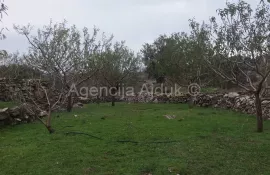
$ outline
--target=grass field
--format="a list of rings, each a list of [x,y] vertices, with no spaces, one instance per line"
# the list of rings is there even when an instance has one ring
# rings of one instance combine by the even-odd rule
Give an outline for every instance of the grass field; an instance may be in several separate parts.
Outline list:
[[[0,100],[0,109],[3,109],[4,108],[16,106],[16,104],[12,102],[1,102]]]
[[[36,123],[3,128],[0,129],[0,161],[1,167],[0,174],[10,175],[15,174],[21,175],[26,174],[39,175],[71,175],[75,174],[104,175],[143,175],[151,174],[155,175],[198,174],[212,175],[225,174],[265,175],[270,174],[270,122],[265,122],[265,132],[261,134],[255,133],[255,117],[223,110],[196,108],[189,110],[186,105],[172,104],[123,104],[119,103],[114,108],[107,104],[98,105],[94,104],[89,105],[82,109],[76,110],[72,113],[55,113],[52,124],[57,133],[49,135],[43,125]],[[172,120],[165,119],[164,115],[176,115],[176,119]]]

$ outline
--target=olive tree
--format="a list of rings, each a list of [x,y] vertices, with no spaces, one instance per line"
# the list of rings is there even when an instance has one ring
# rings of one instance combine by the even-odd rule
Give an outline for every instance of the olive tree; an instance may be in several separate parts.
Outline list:
[[[167,82],[175,83],[179,85],[187,87],[191,83],[197,83],[203,86],[207,84],[211,83],[211,78],[213,74],[203,62],[200,58],[202,53],[199,53],[196,47],[196,41],[187,33],[184,32],[180,33],[174,33],[169,36],[162,35],[151,44],[145,44],[141,50],[143,57],[144,65],[145,63],[147,73],[149,73],[150,77],[156,78],[158,81],[158,78],[162,77],[166,78]],[[164,79],[163,81],[159,81],[164,84]]]

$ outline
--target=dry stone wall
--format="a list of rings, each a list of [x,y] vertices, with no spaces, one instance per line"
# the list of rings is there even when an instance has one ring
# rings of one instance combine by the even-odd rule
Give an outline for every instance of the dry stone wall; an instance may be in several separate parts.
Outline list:
[[[41,84],[44,86],[46,86],[46,82],[38,79],[7,79],[3,78],[5,79],[0,79],[0,101],[14,101],[18,99],[26,97],[28,94],[29,93],[36,93],[34,92],[38,89],[37,87]]]
[[[46,112],[37,109],[37,107],[29,102],[27,96],[28,98],[29,94],[33,94],[38,93],[40,98],[37,102],[44,101],[41,97],[42,95],[38,90],[38,86],[41,85],[46,87],[46,83],[47,82],[36,79],[0,79],[0,101],[5,101],[3,102],[11,101],[15,101],[20,103],[20,105],[12,108],[8,108],[0,109],[0,125],[4,124],[5,125],[11,125],[23,123],[31,122],[37,119],[37,117],[42,117],[46,116]]]
[[[29,123],[34,121],[38,118],[41,118],[47,116],[47,112],[45,111],[41,111],[39,110],[33,105],[25,103],[19,106],[11,107],[13,108],[8,108],[0,109],[0,125],[14,125],[24,123]]]
[[[234,93],[229,93],[227,94],[202,94],[197,97],[196,103],[198,106],[205,107],[211,107],[218,108],[229,109],[240,112],[253,115],[256,115],[255,98],[253,95]],[[270,101],[263,101],[262,103],[263,115],[264,119],[269,120],[270,118]]]
[[[204,107],[208,107],[219,108],[237,111],[240,112],[253,115],[256,115],[256,110],[254,100],[255,102],[255,98],[253,95],[244,93],[230,92],[232,93],[225,93],[205,94],[201,94],[196,97],[192,97],[187,94],[183,94],[182,96],[171,97],[165,96],[154,96],[146,94],[143,94],[132,97],[128,97],[123,100],[129,103],[184,103],[182,104],[188,103],[192,100],[194,100],[194,102],[197,106]],[[270,101],[264,101],[263,103],[262,101],[263,115],[264,119],[269,120],[270,118]]]
[[[184,104],[189,103],[191,99],[195,101],[195,104],[201,107],[207,107],[220,108],[232,110],[237,111],[248,114],[255,115],[256,113],[256,109],[254,103],[255,97],[249,94],[232,92],[233,93],[199,94],[196,98],[192,97],[187,94],[184,94],[180,96],[155,96],[147,94],[138,94],[131,97],[120,97],[116,98],[118,102],[137,103],[180,103]],[[25,96],[29,95],[29,92],[35,93],[37,88],[36,86],[41,83],[41,84],[46,86],[46,82],[40,82],[40,80],[16,80],[0,79],[0,101],[10,101],[19,96]],[[30,122],[34,120],[38,117],[46,116],[46,112],[42,111],[36,111],[35,107],[27,105],[28,106],[23,105],[18,107],[10,108],[0,109],[0,123],[12,124],[16,124],[26,122]],[[78,97],[75,101],[84,104],[89,103],[104,102],[108,102],[112,101],[110,97],[94,98],[86,98]],[[265,119],[270,119],[270,101],[264,101],[262,105],[263,109],[263,115]],[[80,106],[82,105],[75,104],[76,105]],[[44,97],[40,100],[43,101],[42,99],[46,97]]]

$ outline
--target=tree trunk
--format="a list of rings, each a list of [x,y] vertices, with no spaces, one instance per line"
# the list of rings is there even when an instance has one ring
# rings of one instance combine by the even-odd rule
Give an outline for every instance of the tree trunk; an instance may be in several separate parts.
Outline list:
[[[115,98],[118,88],[118,86],[116,86],[115,89],[112,89],[112,95],[111,93],[112,97],[111,99],[112,103],[112,106],[115,106],[115,102],[116,98]]]
[[[55,132],[54,128],[53,130],[51,126],[47,126],[47,129],[51,135],[52,134]]]
[[[67,106],[67,112],[71,112],[72,110],[73,105],[72,102],[72,96],[71,93],[68,97]]]
[[[51,124],[51,110],[49,110],[46,124],[46,127],[50,134],[54,133],[54,129],[52,129]]]
[[[113,94],[112,99],[112,106],[115,106],[115,96]]]
[[[255,103],[256,109],[257,125],[257,132],[263,132],[263,118],[262,107],[262,103],[260,98],[260,94],[259,93],[255,93]]]

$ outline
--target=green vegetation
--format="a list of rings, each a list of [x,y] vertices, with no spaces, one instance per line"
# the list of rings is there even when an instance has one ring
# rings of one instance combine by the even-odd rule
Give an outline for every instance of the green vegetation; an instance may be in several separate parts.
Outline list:
[[[126,104],[120,103],[113,108],[108,104],[91,104],[82,109],[76,110],[72,113],[54,113],[52,121],[52,125],[57,133],[50,135],[42,124],[36,123],[7,127],[0,129],[0,152],[1,174],[98,174],[102,175],[109,174],[174,174],[252,174],[269,174],[270,170],[269,164],[270,146],[270,122],[265,122],[265,134],[256,134],[254,125],[256,121],[255,117],[223,110],[200,108],[188,109],[187,105],[171,104]],[[164,115],[175,115],[177,119],[171,120],[165,119]],[[85,133],[89,135],[79,134],[64,134],[67,132],[76,132]],[[90,136],[91,135],[104,139],[102,140]],[[131,141],[122,143],[116,141]]]
[[[14,107],[16,104],[13,102],[1,102],[0,100],[0,109],[10,107]]]
[[[218,88],[210,87],[205,87],[207,88],[202,88],[201,91],[203,93],[214,93],[219,92],[219,89]]]

